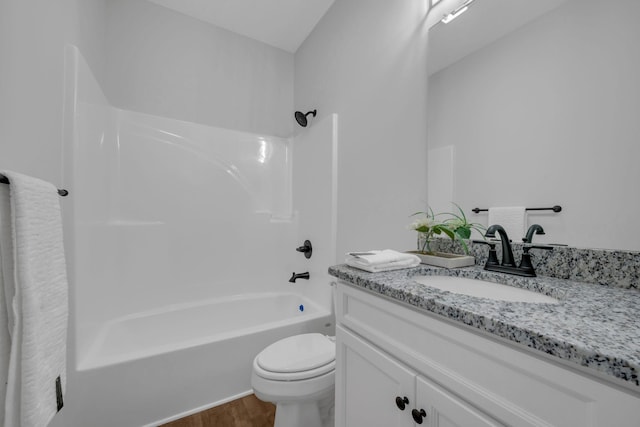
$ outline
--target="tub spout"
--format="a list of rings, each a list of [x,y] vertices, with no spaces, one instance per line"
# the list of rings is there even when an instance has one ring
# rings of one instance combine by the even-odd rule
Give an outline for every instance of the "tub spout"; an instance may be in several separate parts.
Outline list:
[[[288,282],[295,283],[297,279],[304,279],[309,280],[310,277],[309,272],[301,273],[297,274],[294,272],[293,272],[291,277]]]

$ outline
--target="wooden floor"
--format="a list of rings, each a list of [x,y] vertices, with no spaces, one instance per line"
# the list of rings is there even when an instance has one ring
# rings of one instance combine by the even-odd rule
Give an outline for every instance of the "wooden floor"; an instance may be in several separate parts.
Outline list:
[[[273,427],[275,414],[275,405],[261,401],[253,394],[242,398],[210,409],[163,425],[160,427]]]

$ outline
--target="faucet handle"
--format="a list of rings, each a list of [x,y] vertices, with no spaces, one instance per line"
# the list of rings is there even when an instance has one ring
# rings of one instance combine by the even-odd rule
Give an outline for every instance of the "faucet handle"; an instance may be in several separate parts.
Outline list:
[[[532,224],[528,229],[526,233],[526,236],[521,239],[525,243],[532,243],[533,238],[534,234],[542,235],[546,234],[543,228],[538,224]]]
[[[485,244],[489,246],[489,252],[487,260],[485,266],[500,265],[500,264],[497,258],[497,254],[496,247],[497,241],[475,240],[471,241],[475,244]]]
[[[312,246],[310,241],[309,240],[305,240],[303,244],[304,245],[297,248],[295,250],[304,254],[305,258],[309,259],[312,255]]]
[[[518,269],[530,276],[535,277],[536,275],[531,259],[530,249],[534,249],[553,250],[553,246],[547,245],[536,245],[528,243],[524,243],[523,246],[523,252],[520,264],[518,267]]]
[[[529,244],[525,243],[523,246],[523,250],[526,252],[527,252],[531,249],[554,250],[554,247],[550,245],[545,245]]]

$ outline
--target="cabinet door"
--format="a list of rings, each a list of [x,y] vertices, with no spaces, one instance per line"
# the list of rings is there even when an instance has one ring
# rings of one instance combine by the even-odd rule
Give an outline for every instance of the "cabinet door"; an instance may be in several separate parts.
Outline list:
[[[423,425],[430,427],[493,427],[504,426],[462,400],[424,378],[418,376],[416,380],[416,388],[417,406],[418,410],[423,410],[425,415]]]
[[[411,411],[415,406],[415,373],[380,351],[376,349],[340,326],[336,327],[337,338],[336,393],[336,427],[357,427],[362,426],[379,427],[413,427]],[[396,400],[399,396],[401,403],[406,397],[405,410],[399,409]]]

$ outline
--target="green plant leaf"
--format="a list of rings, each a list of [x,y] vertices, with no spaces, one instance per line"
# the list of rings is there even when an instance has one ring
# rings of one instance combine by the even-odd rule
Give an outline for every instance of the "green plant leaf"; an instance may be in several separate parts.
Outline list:
[[[446,234],[451,240],[455,240],[455,236],[454,232],[450,229],[446,227],[443,227],[442,230],[442,232]]]
[[[465,214],[461,207],[456,203],[454,202],[450,202],[457,207],[460,212],[460,213],[465,224],[467,224],[467,219]]]
[[[458,209],[459,213],[445,212],[434,214],[433,210],[429,206],[426,212],[416,212],[410,216],[423,215],[427,217],[429,225],[423,225],[413,230],[425,234],[425,242],[424,246],[429,250],[429,243],[434,236],[444,234],[453,241],[459,240],[464,251],[468,254],[469,250],[466,240],[470,239],[473,229],[485,238],[486,227],[478,223],[470,223],[467,218],[462,208],[454,202],[450,202]],[[442,217],[446,218],[436,220],[436,217]]]
[[[465,241],[466,240],[460,240],[460,242],[466,255],[469,255],[469,250],[468,246]]]
[[[471,235],[471,229],[469,228],[464,227],[460,227],[455,230],[455,233],[463,239],[469,239]]]

